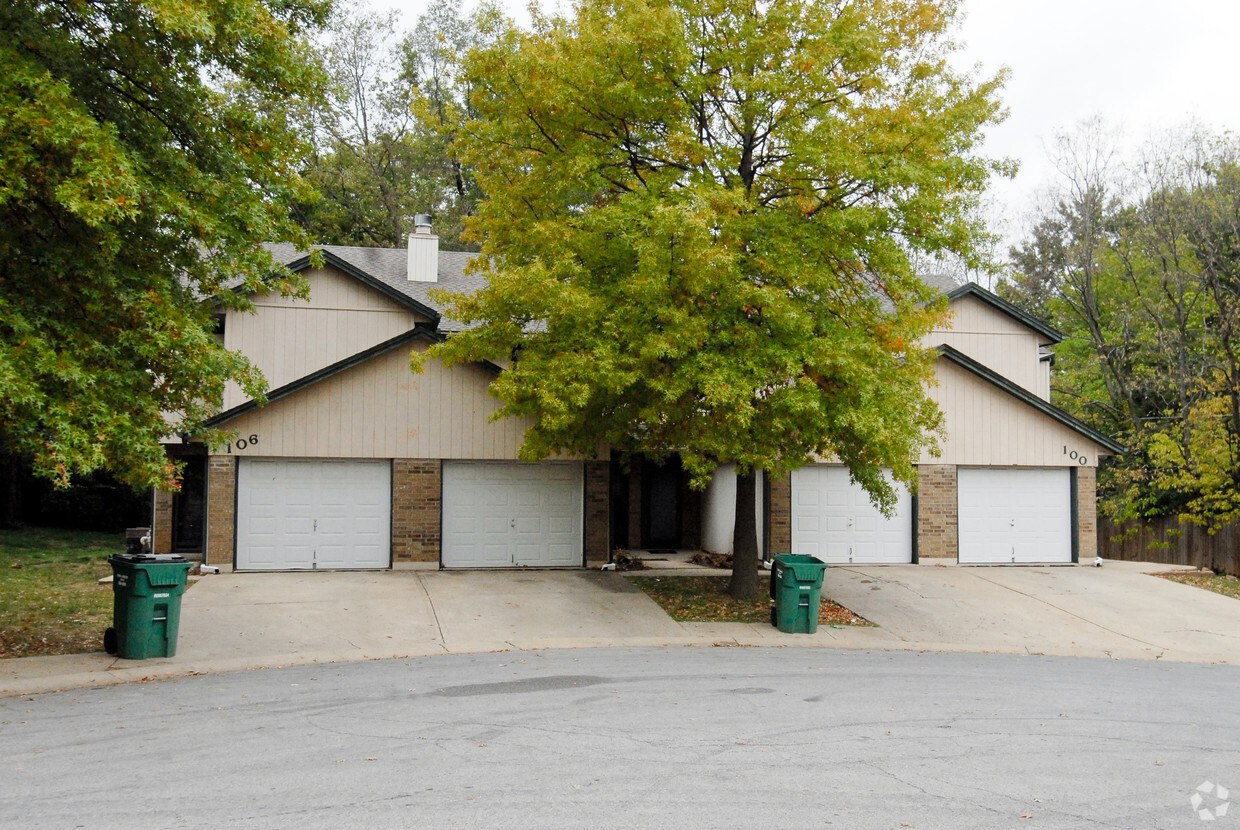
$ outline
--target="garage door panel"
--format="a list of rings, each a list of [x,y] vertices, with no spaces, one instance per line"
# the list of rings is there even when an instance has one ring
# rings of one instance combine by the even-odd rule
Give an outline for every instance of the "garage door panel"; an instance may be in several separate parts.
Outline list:
[[[382,568],[390,565],[390,463],[366,460],[244,459],[238,465],[237,568],[273,570],[331,568]]]
[[[961,468],[958,472],[960,562],[964,564],[1013,564],[1068,563],[1072,562],[1070,472],[1067,468]]]
[[[447,461],[443,469],[443,507],[446,518],[442,560],[445,567],[581,566],[582,562],[583,478],[582,464],[524,464],[509,462],[483,462]],[[470,528],[484,528],[485,540],[481,540]]]
[[[874,507],[864,489],[850,481],[847,468],[837,465],[815,465],[794,471],[792,477],[794,511],[792,541],[793,553],[815,556],[829,563],[906,563],[912,561],[912,521],[911,498],[904,488],[897,486],[898,498],[895,515],[890,520]]]

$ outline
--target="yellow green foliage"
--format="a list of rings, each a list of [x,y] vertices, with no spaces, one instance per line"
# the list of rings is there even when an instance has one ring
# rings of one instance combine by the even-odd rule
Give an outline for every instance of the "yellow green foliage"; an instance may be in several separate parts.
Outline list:
[[[226,381],[237,381],[252,395],[262,395],[262,380],[243,358],[225,351],[213,335],[210,294],[232,306],[245,306],[243,297],[220,287],[241,284],[255,289],[276,272],[259,242],[302,239],[286,205],[309,194],[294,170],[301,146],[288,121],[289,106],[320,88],[320,75],[304,44],[304,33],[320,25],[327,8],[322,0],[198,0],[13,0],[0,4],[0,244],[0,449],[33,455],[36,471],[64,483],[73,474],[106,466],[136,486],[171,485],[173,474],[158,443],[170,431],[165,416],[175,414],[180,430],[193,432],[218,405]],[[272,287],[289,289],[288,274]]]
[[[456,146],[486,195],[467,231],[483,248],[476,267],[489,278],[485,291],[456,299],[452,316],[478,325],[433,350],[444,360],[518,357],[492,387],[504,403],[500,416],[532,416],[521,457],[534,460],[562,451],[592,454],[601,446],[656,455],[675,450],[701,484],[720,460],[779,472],[834,453],[884,505],[894,497],[878,471],[888,466],[906,483],[923,448],[932,443],[941,417],[924,393],[933,363],[920,341],[943,313],[943,304],[912,272],[909,253],[950,251],[970,259],[978,230],[968,218],[989,174],[1001,166],[973,153],[983,127],[1000,119],[999,78],[979,81],[949,69],[954,2],[794,2],[583,0],[570,18],[536,18],[533,32],[493,30],[465,67],[477,117],[459,127]]]

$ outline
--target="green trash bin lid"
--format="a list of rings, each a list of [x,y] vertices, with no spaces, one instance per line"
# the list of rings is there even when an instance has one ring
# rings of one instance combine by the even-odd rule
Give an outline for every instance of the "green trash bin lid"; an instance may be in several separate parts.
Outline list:
[[[823,571],[828,567],[826,563],[813,556],[807,555],[780,554],[775,557],[777,563],[787,569],[795,580],[802,582],[817,582],[821,580]]]
[[[189,560],[178,554],[114,554],[109,557],[109,561],[132,565],[137,564],[189,564]]]

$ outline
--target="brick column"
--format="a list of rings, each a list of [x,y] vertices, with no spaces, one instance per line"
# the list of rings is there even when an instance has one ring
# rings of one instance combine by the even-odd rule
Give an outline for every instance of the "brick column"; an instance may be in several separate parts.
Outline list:
[[[607,561],[609,552],[610,538],[610,463],[604,459],[584,462],[585,488],[585,512],[584,517],[585,555],[587,563],[598,563]]]
[[[771,477],[770,482],[769,551],[771,555],[791,553],[791,510],[792,494],[790,473],[780,477]]]
[[[172,515],[173,493],[156,488],[154,491],[151,541],[153,553],[170,553],[172,549]]]
[[[442,487],[442,461],[437,459],[393,459],[392,510],[392,550],[394,562],[439,562],[441,553]]]
[[[917,496],[918,502],[916,528],[919,561],[938,558],[958,558],[958,527],[957,468],[953,465],[920,465],[918,469],[919,477]]]
[[[1089,562],[1097,556],[1098,548],[1098,531],[1096,493],[1096,467],[1076,467],[1076,486],[1074,496],[1076,500],[1078,557],[1079,562]]]
[[[207,538],[204,562],[221,566],[233,567],[235,550],[236,490],[236,457],[231,455],[209,456],[207,474]]]

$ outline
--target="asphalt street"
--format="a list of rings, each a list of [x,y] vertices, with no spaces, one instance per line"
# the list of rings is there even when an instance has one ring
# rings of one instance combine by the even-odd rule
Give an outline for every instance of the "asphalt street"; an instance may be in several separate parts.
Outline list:
[[[1240,794],[1240,668],[1231,666],[1011,655],[736,648],[665,648],[489,653],[226,673],[0,700],[0,825],[7,828],[342,827],[629,828],[1189,828],[1203,826],[1199,810],[1209,810],[1218,828],[1240,819],[1227,811],[1230,785]]]

